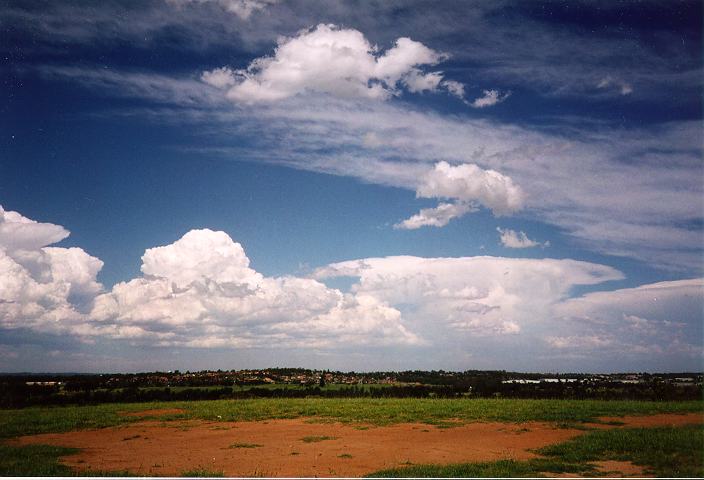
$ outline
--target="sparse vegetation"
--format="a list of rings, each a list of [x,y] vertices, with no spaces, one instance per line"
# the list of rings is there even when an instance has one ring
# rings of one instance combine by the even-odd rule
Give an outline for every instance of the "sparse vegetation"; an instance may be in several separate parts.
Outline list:
[[[16,446],[0,444],[0,477],[13,477],[24,476],[41,477],[64,476],[87,476],[126,477],[134,475],[126,471],[105,471],[89,470],[78,474],[70,468],[58,462],[60,457],[78,453],[77,449],[73,448],[45,445],[36,445]]]
[[[501,421],[508,422],[547,421],[564,426],[588,428],[584,423],[603,417],[665,413],[704,412],[704,401],[671,402],[478,399],[260,399],[231,401],[205,401],[175,403],[109,404],[94,406],[34,407],[16,410],[0,410],[0,437],[5,439],[22,435],[116,426],[144,420],[179,421],[186,428],[191,420],[218,422],[260,420],[305,417],[317,422],[336,421],[355,424],[355,428],[417,422],[443,427],[475,421]],[[423,476],[427,473],[436,476],[504,476],[537,475],[543,472],[589,474],[594,468],[589,462],[599,459],[629,460],[636,464],[645,466],[657,475],[703,475],[701,457],[704,447],[701,427],[661,429],[616,429],[591,431],[570,442],[542,450],[544,457],[527,462],[494,462],[456,466],[413,466],[414,471],[404,471],[404,475]],[[0,445],[0,475],[64,476],[76,474],[58,462],[58,458],[73,453],[73,449],[48,446],[18,446]],[[125,413],[159,409],[169,407],[170,413],[156,412],[148,417],[124,415]],[[334,439],[324,435],[300,439],[305,442],[325,441]],[[257,448],[260,444],[233,444],[232,448]],[[213,474],[206,470],[195,470],[187,473]],[[381,472],[385,476],[394,476],[395,472]],[[125,441],[139,438],[124,436]],[[616,425],[619,421],[613,420],[606,423]]]
[[[230,449],[243,448],[258,448],[263,446],[264,445],[253,443],[234,443],[229,446]]]
[[[704,477],[704,428],[699,425],[678,427],[632,428],[594,431],[565,443],[547,447],[539,452],[552,458],[559,458],[565,461],[625,460],[648,468],[649,472],[659,477],[671,476],[684,477]]]
[[[44,445],[13,446],[0,444],[0,476],[69,476],[74,475],[73,471],[66,466],[58,463],[59,457],[76,453],[77,449]]]
[[[414,465],[407,467],[386,470],[370,473],[369,477],[385,478],[412,477],[426,478],[430,477],[439,478],[447,477],[454,478],[488,478],[527,477],[537,477],[546,476],[543,472],[560,473],[574,473],[584,476],[592,475],[596,472],[582,464],[573,464],[545,459],[537,459],[528,461],[503,460],[492,462],[487,462],[441,465]]]
[[[206,468],[195,468],[197,469],[187,470],[182,472],[181,475],[183,477],[224,477],[224,472],[220,471],[213,471]]]
[[[661,477],[704,477],[704,427],[697,425],[681,427],[636,428],[593,431],[569,441],[537,450],[545,457],[522,461],[504,460],[493,462],[470,463],[447,465],[419,465],[370,473],[370,477],[535,477],[551,474],[568,473],[583,476],[599,475],[594,462],[600,460],[613,460],[628,461],[643,467],[646,474]]]
[[[301,442],[302,441],[306,443],[314,443],[329,440],[335,440],[336,438],[337,437],[325,436],[308,436],[301,438]]]

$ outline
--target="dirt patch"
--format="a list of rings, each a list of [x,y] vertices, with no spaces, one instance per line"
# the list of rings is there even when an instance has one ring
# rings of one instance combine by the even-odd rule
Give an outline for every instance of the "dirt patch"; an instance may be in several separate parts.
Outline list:
[[[263,422],[166,422],[146,421],[113,428],[21,437],[14,442],[21,444],[48,444],[80,448],[80,453],[62,458],[63,463],[78,470],[126,470],[141,475],[173,476],[197,468],[223,472],[227,476],[278,476],[295,477],[336,476],[355,477],[379,470],[418,464],[441,464],[488,461],[503,459],[525,460],[537,456],[529,450],[568,440],[586,432],[582,430],[557,428],[553,425],[539,422],[516,424],[480,422],[445,428],[423,424],[402,424],[380,427],[334,423],[310,423],[310,419],[288,419]],[[682,425],[703,422],[700,414],[674,415],[662,414],[648,417],[621,417],[601,421],[620,421],[626,426]],[[621,476],[642,475],[642,470],[625,462],[602,462],[605,476],[617,471]],[[257,445],[257,448],[230,448],[236,444]],[[601,428],[622,428],[613,425],[589,424]],[[325,441],[311,442],[306,438],[325,438]],[[158,415],[154,409],[147,416]]]
[[[647,416],[602,417],[598,419],[602,424],[587,424],[591,427],[601,428],[626,427],[647,427],[670,426],[681,426],[689,424],[693,424],[704,423],[704,415],[701,413],[694,413],[672,414],[658,414]]]
[[[212,471],[223,471],[226,476],[275,476],[298,477],[331,476],[360,476],[377,470],[414,464],[470,462],[503,459],[521,460],[536,457],[529,449],[564,441],[581,433],[577,430],[560,429],[548,424],[533,422],[519,425],[500,423],[476,423],[450,428],[439,428],[422,424],[403,424],[359,430],[357,426],[337,423],[313,424],[301,419],[261,422],[245,422],[223,423],[200,422],[183,429],[180,424],[153,422],[143,422],[122,427],[22,437],[17,441],[21,444],[49,444],[80,448],[80,453],[63,458],[63,463],[79,470],[125,470],[142,475],[178,475],[185,470],[203,468]],[[229,448],[236,443],[261,445],[256,448]],[[326,441],[306,442],[309,437],[326,437]],[[215,426],[230,426],[228,430],[214,429]]]
[[[185,413],[185,410],[176,408],[171,409],[155,409],[139,411],[129,412],[119,412],[120,415],[130,417],[149,417],[154,416],[169,415],[180,414]]]
[[[645,475],[643,467],[639,466],[627,461],[618,461],[609,460],[593,462],[597,467],[598,472],[599,471],[601,476],[614,478],[633,477],[637,477],[641,478],[648,477],[653,477],[650,475]]]
[[[589,462],[594,464],[598,473],[595,475],[601,478],[654,478],[654,476],[645,474],[643,468],[628,461],[616,461],[609,460],[605,461]],[[577,473],[563,472],[556,473],[554,472],[541,472],[543,476],[554,478],[584,478],[583,475]]]

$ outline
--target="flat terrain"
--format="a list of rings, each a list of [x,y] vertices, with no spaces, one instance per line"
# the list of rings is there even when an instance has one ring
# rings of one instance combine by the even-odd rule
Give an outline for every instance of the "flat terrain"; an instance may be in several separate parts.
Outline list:
[[[227,476],[274,476],[297,477],[332,476],[362,476],[379,470],[406,466],[412,464],[440,464],[502,460],[525,460],[538,457],[532,450],[569,440],[586,432],[539,422],[512,423],[486,422],[436,426],[414,423],[375,426],[334,423],[312,423],[309,418],[250,422],[206,422],[202,421],[170,422],[141,422],[112,428],[20,437],[17,445],[44,444],[77,448],[79,452],[64,458],[63,463],[76,470],[127,471],[140,475],[178,475],[182,472],[197,469],[223,473]],[[633,426],[677,426],[702,422],[699,414],[659,414],[653,416],[620,418],[621,426],[598,424],[599,428],[621,428]],[[628,466],[629,472],[642,473],[640,469]]]
[[[104,405],[89,407],[34,408],[0,411],[0,431],[6,440],[0,447],[0,474],[61,475],[116,472],[142,475],[311,476],[474,476],[597,475],[636,476],[659,475],[701,475],[704,449],[702,402],[623,402],[522,400],[288,399]]]

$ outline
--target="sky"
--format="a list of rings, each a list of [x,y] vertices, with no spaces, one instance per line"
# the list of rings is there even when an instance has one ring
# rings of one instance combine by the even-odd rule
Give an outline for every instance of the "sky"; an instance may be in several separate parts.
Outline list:
[[[704,172],[702,134],[702,3],[693,1],[475,1],[154,0],[89,2],[63,0],[1,2],[0,22],[0,372],[110,372],[256,368],[287,366],[341,370],[480,369],[553,372],[702,371],[704,350]]]

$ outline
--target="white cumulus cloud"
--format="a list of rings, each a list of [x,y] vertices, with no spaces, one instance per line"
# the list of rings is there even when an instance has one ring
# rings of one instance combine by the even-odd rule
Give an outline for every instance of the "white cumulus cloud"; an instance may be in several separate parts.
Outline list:
[[[201,77],[203,81],[218,88],[227,88],[227,97],[236,103],[251,104],[277,101],[307,92],[314,92],[349,98],[386,99],[399,93],[403,86],[410,92],[437,91],[443,82],[443,74],[437,71],[425,72],[420,67],[433,66],[444,60],[447,56],[407,37],[398,38],[393,46],[383,53],[368,41],[360,31],[321,24],[312,29],[301,31],[296,37],[280,39],[273,56],[256,58],[246,69],[232,70],[226,67],[204,72]],[[458,87],[454,84],[444,84],[450,92],[457,91]]]
[[[228,88],[237,83],[234,72],[229,67],[223,67],[203,72],[200,79],[205,83],[217,88],[222,89]]]
[[[468,202],[475,201],[490,209],[497,215],[505,215],[513,213],[522,208],[524,201],[524,195],[520,187],[514,183],[511,178],[494,170],[485,170],[473,164],[462,164],[453,166],[443,161],[435,164],[434,168],[426,172],[422,177],[416,191],[417,196],[421,198],[450,198]]]
[[[464,99],[465,92],[465,88],[463,84],[459,82],[452,80],[443,80],[441,83],[441,87],[445,88],[449,93],[461,99]]]
[[[172,244],[147,250],[142,258],[143,277],[119,283],[110,292],[97,297],[91,316],[96,320],[120,325],[121,329],[116,336],[168,345],[241,348],[262,347],[330,348],[335,346],[413,344],[420,343],[420,339],[403,326],[400,312],[372,296],[345,294],[313,279],[293,277],[266,277],[252,269],[241,245],[235,242],[226,234],[205,229],[191,231]]]
[[[63,248],[46,246],[68,237],[69,232],[63,227],[49,223],[39,223],[13,211],[6,211],[0,207],[0,328],[26,328],[45,331],[70,332],[84,321],[82,310],[89,308],[92,297],[102,289],[96,278],[103,265],[102,261],[88,254],[80,248]]]
[[[471,106],[475,108],[483,108],[495,105],[504,101],[511,95],[511,92],[507,92],[502,94],[497,90],[483,90],[483,96],[477,98],[469,104]]]
[[[530,248],[540,246],[546,247],[550,245],[549,241],[541,243],[531,239],[522,231],[517,232],[510,229],[503,229],[497,226],[497,230],[500,235],[500,241],[503,246],[507,248],[517,248],[515,249]]]
[[[142,258],[142,276],[117,284],[106,293],[96,279],[103,262],[80,249],[42,246],[45,242],[64,237],[69,232],[57,225],[35,222],[18,213],[3,211],[0,240],[0,330],[24,329],[39,333],[63,335],[86,341],[122,341],[145,349],[153,346],[270,351],[327,352],[332,356],[350,352],[363,353],[382,346],[397,355],[416,353],[413,362],[421,362],[418,352],[432,348],[444,362],[461,355],[483,356],[492,366],[511,350],[522,361],[533,361],[535,366],[558,359],[603,369],[611,365],[647,365],[649,369],[690,365],[702,357],[701,306],[704,302],[704,279],[672,281],[570,297],[574,287],[623,279],[622,273],[612,267],[567,259],[517,259],[494,257],[427,258],[404,256],[359,259],[331,264],[316,270],[310,278],[290,276],[268,277],[253,269],[242,246],[224,232],[193,230],[171,244],[146,250]],[[348,293],[328,286],[323,281],[336,277],[356,278]]]
[[[473,164],[462,164],[454,166],[444,161],[436,163],[434,167],[420,175],[415,195],[420,198],[442,198],[456,200],[452,203],[441,202],[437,207],[424,209],[393,227],[400,229],[415,229],[425,226],[443,227],[452,219],[477,210],[476,204],[481,204],[490,209],[496,215],[507,215],[522,208],[524,200],[523,192],[509,177],[493,170],[485,170]]]
[[[232,241],[226,233],[221,231],[199,230],[192,230],[171,245],[147,249],[142,258],[142,272],[149,278],[166,278],[179,287],[188,287],[192,282],[199,281],[204,282],[211,280],[220,283],[233,282],[248,288],[257,286],[262,280],[262,275],[249,268],[249,261],[241,245]]]
[[[413,230],[426,226],[443,227],[453,219],[477,210],[477,203],[484,205],[497,215],[508,215],[523,207],[523,191],[509,177],[494,170],[485,170],[471,163],[452,165],[446,162],[437,162],[433,168],[421,175],[416,188],[416,196],[420,198],[443,198],[456,200],[451,203],[444,202],[433,208],[425,208],[416,214],[393,226],[398,229]]]
[[[471,203],[457,202],[459,203],[440,203],[437,207],[431,208],[421,209],[420,212],[401,222],[393,226],[397,229],[406,229],[411,230],[420,228],[426,226],[442,227],[446,225],[454,218],[459,217],[469,212],[477,210]]]

